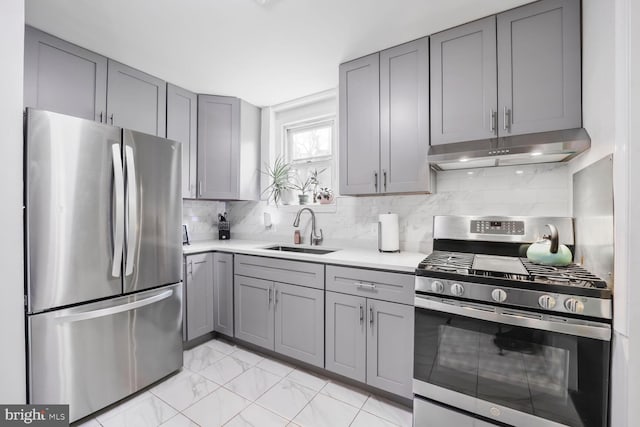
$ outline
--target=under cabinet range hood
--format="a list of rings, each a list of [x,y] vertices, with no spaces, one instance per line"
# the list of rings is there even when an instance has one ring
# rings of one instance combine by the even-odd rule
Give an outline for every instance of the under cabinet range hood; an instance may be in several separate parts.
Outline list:
[[[491,167],[567,161],[588,149],[591,144],[590,137],[584,128],[571,129],[487,139],[437,145],[430,146],[428,154],[429,163],[437,170],[450,170]]]

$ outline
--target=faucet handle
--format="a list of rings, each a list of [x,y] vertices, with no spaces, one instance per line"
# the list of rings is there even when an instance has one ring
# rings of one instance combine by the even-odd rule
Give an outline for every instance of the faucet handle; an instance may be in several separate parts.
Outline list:
[[[319,229],[320,236],[312,236],[312,241],[315,245],[319,245],[319,244],[323,239],[323,234],[322,229]]]

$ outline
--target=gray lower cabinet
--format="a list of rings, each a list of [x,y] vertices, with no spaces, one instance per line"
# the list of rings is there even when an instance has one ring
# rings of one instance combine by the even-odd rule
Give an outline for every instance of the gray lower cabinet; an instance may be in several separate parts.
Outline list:
[[[109,59],[108,66],[107,111],[109,124],[163,137],[166,135],[166,82],[155,77],[115,61]]]
[[[24,106],[47,110],[100,122],[106,122],[107,62],[107,58],[28,26],[25,28],[24,101]]]
[[[260,122],[260,109],[234,97],[206,95],[198,95],[198,140],[197,197],[205,199],[232,200],[259,200]]]
[[[234,325],[235,331],[235,337],[253,344],[272,350],[274,349],[274,318],[273,295],[273,282],[255,278],[236,275],[234,282],[234,295],[235,321]]]
[[[408,398],[412,397],[414,325],[414,307],[390,302],[368,299],[367,303],[368,323],[367,346],[367,384]]]
[[[366,322],[365,315],[367,298],[326,291],[326,347],[325,366],[328,370],[361,382],[366,382]]]
[[[213,254],[213,305],[214,303],[213,316],[214,322],[213,329],[217,332],[232,337],[234,333],[233,300],[233,254],[217,252]]]
[[[324,291],[316,289],[281,283],[275,283],[274,305],[275,309],[275,351],[313,365],[324,368]]]
[[[499,128],[506,136],[581,127],[581,27],[580,0],[544,0],[507,11],[497,15],[498,61],[498,88]]]
[[[497,136],[497,85],[496,16],[491,16],[435,34],[430,37],[431,99],[431,145],[491,138]]]
[[[414,310],[412,306],[326,291],[326,369],[373,386],[408,398],[412,398]]]
[[[182,198],[196,198],[197,142],[197,96],[196,94],[171,84],[167,84],[166,138],[178,141],[182,143]]]
[[[191,340],[211,332],[214,330],[213,314],[214,289],[213,270],[214,266],[213,259],[213,253],[205,253],[192,255],[185,257],[186,326],[185,324],[186,336],[186,340]]]

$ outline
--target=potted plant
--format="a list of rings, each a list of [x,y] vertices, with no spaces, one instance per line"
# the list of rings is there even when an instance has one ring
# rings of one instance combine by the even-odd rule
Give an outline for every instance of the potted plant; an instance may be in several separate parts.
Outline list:
[[[319,191],[317,195],[318,200],[320,204],[329,204],[333,201],[334,197],[333,192],[330,188],[326,187],[322,187]]]
[[[320,184],[318,175],[322,173],[327,169],[323,167],[323,169],[319,171],[316,169],[313,170],[310,175],[311,183],[313,187],[313,202],[319,201],[318,194],[318,188]]]
[[[298,195],[300,205],[304,205],[308,203],[309,199],[309,195],[305,193],[311,189],[313,181],[312,176],[310,176],[304,181],[299,178],[297,183],[293,184],[293,188],[300,191],[301,194]]]
[[[270,177],[270,183],[261,194],[268,193],[267,201],[272,200],[277,207],[285,192],[294,188],[291,182],[291,165],[284,160],[280,155],[275,160],[272,167],[265,163],[266,171],[260,171]]]

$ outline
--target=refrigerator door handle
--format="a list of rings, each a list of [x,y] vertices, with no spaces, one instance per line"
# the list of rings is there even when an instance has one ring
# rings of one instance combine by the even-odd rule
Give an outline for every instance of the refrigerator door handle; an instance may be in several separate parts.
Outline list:
[[[125,276],[133,274],[134,260],[137,243],[137,221],[138,215],[137,210],[137,202],[138,198],[134,154],[132,146],[125,146],[125,154],[127,173],[127,231],[126,235],[127,251],[125,266]]]
[[[76,313],[58,316],[56,317],[56,321],[66,323],[86,320],[113,315],[119,313],[136,309],[155,303],[168,298],[172,296],[174,291],[170,289],[148,298],[120,305],[86,312]]]
[[[112,211],[113,231],[113,261],[111,273],[113,277],[120,277],[123,251],[124,225],[124,182],[123,167],[119,142],[112,145],[112,157],[114,176],[115,201],[114,214]]]

